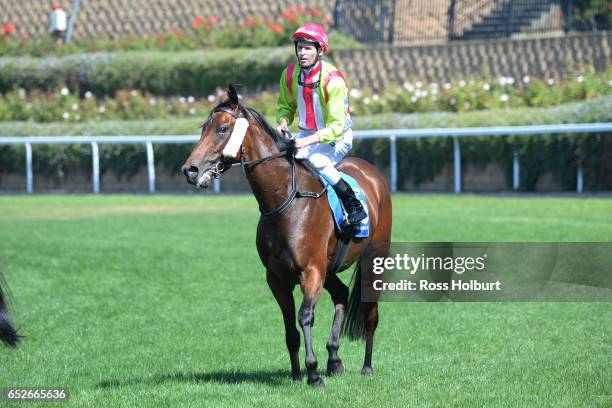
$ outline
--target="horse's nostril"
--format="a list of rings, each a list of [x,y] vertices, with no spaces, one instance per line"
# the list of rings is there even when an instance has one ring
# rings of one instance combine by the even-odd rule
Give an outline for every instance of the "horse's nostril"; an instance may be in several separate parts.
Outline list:
[[[198,174],[199,170],[197,166],[191,165],[193,166],[186,167],[188,166],[183,167],[183,174],[188,177],[190,176],[194,176]]]

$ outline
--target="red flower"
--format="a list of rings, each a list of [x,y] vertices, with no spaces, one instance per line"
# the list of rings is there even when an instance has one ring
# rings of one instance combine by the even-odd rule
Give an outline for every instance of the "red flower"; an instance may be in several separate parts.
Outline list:
[[[199,18],[195,18],[192,22],[192,26],[194,29],[198,29],[202,23],[203,24],[205,21],[205,17],[197,17]]]
[[[303,6],[298,6],[297,8],[296,6],[296,11],[301,14],[305,13],[306,12],[306,8]]]
[[[322,15],[322,11],[317,7],[313,7],[310,11],[311,16],[316,17],[320,17]]]
[[[297,21],[298,17],[295,13],[297,12],[297,7],[293,6],[283,11],[283,13],[279,16],[283,19],[287,19],[290,23],[293,23]]]
[[[211,28],[209,24],[205,24],[204,26],[204,30],[206,31],[210,31]]]
[[[278,33],[282,33],[283,29],[282,25],[278,24],[269,24],[268,27],[270,31]]]
[[[283,17],[285,19],[289,22],[291,23],[295,23],[297,20],[297,16],[294,14],[289,14],[288,12],[287,16]]]
[[[6,34],[8,34],[12,33],[16,31],[16,26],[14,23],[10,22],[6,23],[2,26],[2,32]]]
[[[169,32],[170,35],[176,38],[181,39],[185,37],[184,33],[174,28],[171,28]]]
[[[246,27],[251,28],[255,25],[255,22],[253,18],[251,17],[247,17],[245,21],[245,23]]]
[[[211,16],[210,18],[209,16],[208,22],[214,24],[220,22],[221,20],[220,18],[215,16]]]

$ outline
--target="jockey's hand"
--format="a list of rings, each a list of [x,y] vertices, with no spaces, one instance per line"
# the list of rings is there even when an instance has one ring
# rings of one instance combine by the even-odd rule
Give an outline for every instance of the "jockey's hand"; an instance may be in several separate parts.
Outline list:
[[[315,144],[320,142],[319,135],[315,134],[310,136],[295,139],[295,146],[297,149],[305,147],[310,145]]]
[[[277,126],[277,131],[281,134],[283,134],[283,131],[288,131],[288,123],[286,119],[281,119],[281,120],[278,127]]]

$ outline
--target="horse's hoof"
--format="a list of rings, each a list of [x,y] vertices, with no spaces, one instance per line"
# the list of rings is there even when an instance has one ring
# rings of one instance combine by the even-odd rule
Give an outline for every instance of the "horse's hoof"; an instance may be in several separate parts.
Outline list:
[[[292,381],[293,384],[300,385],[303,383],[302,380],[301,376],[300,378],[293,378]]]
[[[338,361],[333,363],[328,363],[327,368],[327,375],[339,375],[344,373],[345,371],[344,365],[343,365],[342,361]]]
[[[315,387],[319,387],[324,386],[324,384],[323,380],[319,377],[318,377],[314,380],[310,380],[309,378],[308,383],[309,385]]]
[[[369,376],[373,374],[373,371],[372,367],[368,367],[364,366],[361,371],[361,374],[365,376]]]

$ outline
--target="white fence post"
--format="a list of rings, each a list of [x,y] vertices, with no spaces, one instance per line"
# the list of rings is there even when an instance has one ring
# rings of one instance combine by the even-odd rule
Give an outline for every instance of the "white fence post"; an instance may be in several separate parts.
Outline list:
[[[30,143],[26,141],[25,145],[25,149],[26,171],[26,190],[28,194],[33,194],[33,180],[32,157],[32,147]]]
[[[583,169],[582,164],[579,164],[577,168],[577,183],[576,192],[578,193],[582,193],[583,191]]]
[[[459,139],[457,136],[453,136],[454,154],[454,193],[461,193],[461,153]]]
[[[91,142],[92,152],[92,175],[93,193],[97,195],[100,191],[100,178],[99,155],[99,151],[97,142]]]
[[[396,135],[390,135],[389,139],[390,145],[390,188],[392,193],[397,192],[397,172],[398,174],[397,165],[397,158],[396,139]]]
[[[513,179],[512,186],[513,190],[518,190],[520,184],[519,180],[520,180],[519,156],[518,152],[514,150],[513,155]]]
[[[154,194],[155,190],[155,174],[154,157],[154,153],[153,146],[151,141],[146,141],[147,157],[148,178],[149,188],[149,192]]]

